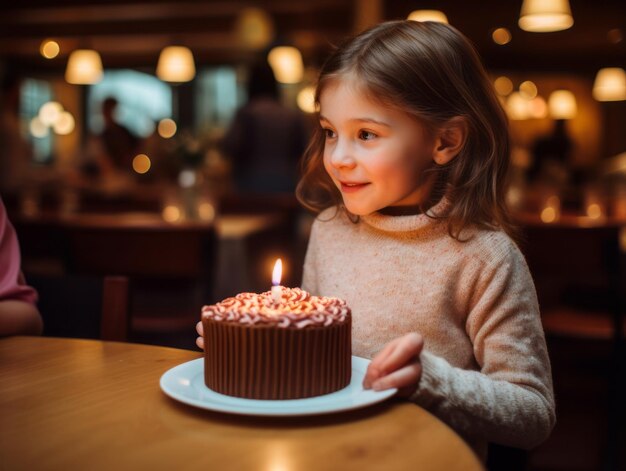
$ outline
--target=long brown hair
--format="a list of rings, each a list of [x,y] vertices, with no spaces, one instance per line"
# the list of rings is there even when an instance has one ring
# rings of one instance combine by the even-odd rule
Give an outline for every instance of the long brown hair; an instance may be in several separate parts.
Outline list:
[[[321,69],[315,97],[318,106],[320,95],[329,82],[345,77],[355,78],[371,96],[388,106],[396,107],[414,117],[431,130],[439,129],[453,118],[461,117],[467,127],[467,136],[463,149],[450,163],[434,168],[439,183],[436,187],[451,202],[446,215],[450,234],[458,239],[462,230],[470,226],[492,229],[499,228],[511,235],[515,233],[506,209],[505,194],[509,163],[509,139],[507,119],[476,51],[466,38],[455,28],[441,23],[406,21],[390,21],[378,25],[349,40],[329,57]],[[323,167],[324,134],[318,126],[304,155],[302,177],[296,189],[297,198],[306,207],[316,212],[341,203],[341,195]]]

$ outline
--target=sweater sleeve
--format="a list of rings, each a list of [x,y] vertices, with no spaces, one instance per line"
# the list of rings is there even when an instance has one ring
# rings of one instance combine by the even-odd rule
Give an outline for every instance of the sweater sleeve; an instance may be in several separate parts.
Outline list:
[[[14,229],[7,217],[5,209],[2,200],[0,200],[0,301],[9,300],[13,300],[22,301],[34,305],[37,300],[37,294],[35,290],[26,284],[23,276],[20,270],[20,251],[16,234]]]
[[[444,359],[427,351],[427,344],[421,356],[422,374],[418,387],[411,400],[431,411],[453,428],[465,436],[481,437],[487,441],[530,450],[548,437],[555,423],[555,410],[550,367],[534,285],[521,251],[511,243],[502,254],[480,270],[473,288],[465,330],[472,341],[475,358],[481,371],[472,371],[454,367]]]
[[[320,222],[316,219],[312,226],[303,268],[302,289],[312,294],[319,295],[319,290],[317,280],[316,255],[318,248],[318,240],[317,233]]]

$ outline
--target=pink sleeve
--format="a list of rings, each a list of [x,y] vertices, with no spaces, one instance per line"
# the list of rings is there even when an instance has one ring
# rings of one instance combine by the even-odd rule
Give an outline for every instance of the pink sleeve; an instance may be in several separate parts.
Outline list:
[[[17,237],[14,229],[7,217],[5,207],[0,199],[0,301],[5,300],[20,300],[31,304],[35,304],[37,300],[37,293],[33,288],[25,284],[23,276],[20,270],[20,252]]]

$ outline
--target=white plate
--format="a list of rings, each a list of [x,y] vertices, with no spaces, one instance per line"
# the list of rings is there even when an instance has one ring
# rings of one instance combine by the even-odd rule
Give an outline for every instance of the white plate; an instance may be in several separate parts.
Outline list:
[[[237,398],[217,393],[207,387],[204,382],[204,375],[203,358],[190,361],[172,368],[163,374],[160,380],[160,388],[170,397],[183,403],[205,409],[243,415],[278,416],[293,416],[312,415],[343,411],[360,408],[380,402],[390,397],[396,393],[396,388],[382,391],[364,390],[362,386],[362,382],[370,360],[358,357],[352,355],[352,375],[350,385],[336,392],[311,398],[287,400],[258,400]]]

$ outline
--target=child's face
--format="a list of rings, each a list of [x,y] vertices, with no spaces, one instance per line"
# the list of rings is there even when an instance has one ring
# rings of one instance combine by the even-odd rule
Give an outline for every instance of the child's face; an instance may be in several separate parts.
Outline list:
[[[341,193],[346,208],[355,215],[365,215],[390,206],[416,206],[427,198],[430,185],[424,181],[423,171],[433,164],[434,139],[430,138],[423,125],[403,111],[383,105],[370,99],[348,80],[340,80],[327,85],[320,97],[320,123],[325,132],[324,167]]]

